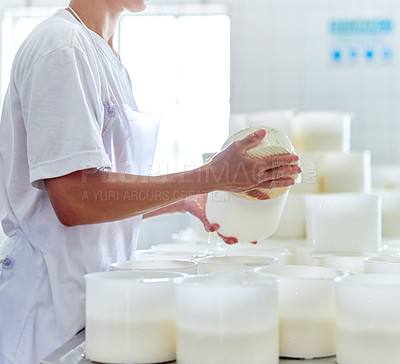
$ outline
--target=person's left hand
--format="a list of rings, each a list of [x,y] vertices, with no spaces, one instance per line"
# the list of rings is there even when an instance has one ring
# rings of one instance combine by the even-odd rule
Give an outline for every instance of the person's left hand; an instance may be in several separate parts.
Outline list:
[[[220,227],[217,223],[210,223],[206,216],[205,211],[205,207],[207,200],[207,194],[201,194],[199,195],[191,196],[182,201],[183,203],[184,210],[190,213],[194,216],[198,218],[203,223],[204,227],[207,232],[213,232],[217,231]],[[234,237],[227,237],[217,232],[221,238],[226,244],[231,245],[237,243],[238,239]],[[258,242],[252,242],[254,244]]]
[[[207,199],[207,194],[202,194],[198,195],[190,196],[182,201],[183,205],[183,209],[199,219],[203,223],[204,227],[207,232],[214,232],[219,229],[219,225],[214,223],[210,223],[206,216],[205,211],[205,207]]]

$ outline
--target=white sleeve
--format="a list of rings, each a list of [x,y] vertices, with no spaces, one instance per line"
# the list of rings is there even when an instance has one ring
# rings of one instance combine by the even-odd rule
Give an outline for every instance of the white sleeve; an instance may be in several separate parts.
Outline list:
[[[101,86],[98,78],[94,76],[98,70],[93,70],[84,54],[78,50],[71,48],[60,48],[35,62],[20,91],[23,114],[27,135],[27,150],[31,184],[35,187],[44,189],[44,179],[62,176],[82,169],[108,167],[111,163],[103,145],[101,133],[103,123],[104,109],[100,95]]]

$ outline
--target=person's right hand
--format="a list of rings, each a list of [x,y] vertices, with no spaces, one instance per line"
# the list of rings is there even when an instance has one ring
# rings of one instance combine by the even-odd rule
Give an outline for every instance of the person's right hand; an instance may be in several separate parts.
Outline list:
[[[280,187],[287,187],[293,185],[296,177],[302,170],[298,165],[299,156],[292,154],[280,154],[258,159],[253,159],[246,154],[247,151],[255,147],[262,141],[266,134],[265,129],[261,129],[240,140],[233,142],[220,152],[214,156],[208,164],[209,182],[217,184],[216,189],[225,191],[246,193],[254,197],[261,199],[269,198],[266,196],[260,196],[259,188],[268,189]]]

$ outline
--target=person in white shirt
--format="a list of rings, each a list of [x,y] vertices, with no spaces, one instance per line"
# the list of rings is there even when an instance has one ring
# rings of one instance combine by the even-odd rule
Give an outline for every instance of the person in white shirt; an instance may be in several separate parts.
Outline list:
[[[205,194],[215,190],[251,193],[257,187],[289,186],[294,183],[292,176],[300,172],[295,155],[281,155],[255,161],[246,156],[245,151],[255,146],[263,139],[265,132],[261,130],[240,141],[234,143],[219,153],[208,163],[198,169],[162,176],[148,176],[148,168],[152,161],[158,126],[155,118],[138,112],[132,92],[129,77],[113,47],[113,37],[117,23],[123,11],[139,12],[146,8],[147,0],[71,0],[70,7],[61,10],[38,26],[23,43],[15,58],[9,87],[3,106],[0,128],[0,191],[2,208],[1,223],[7,238],[0,248],[0,362],[28,364],[38,362],[84,328],[84,274],[107,270],[111,263],[133,259],[141,218],[168,212],[191,212],[202,220],[207,230],[217,230],[218,226],[207,221],[204,212]],[[221,237],[228,243],[236,242],[235,237]]]

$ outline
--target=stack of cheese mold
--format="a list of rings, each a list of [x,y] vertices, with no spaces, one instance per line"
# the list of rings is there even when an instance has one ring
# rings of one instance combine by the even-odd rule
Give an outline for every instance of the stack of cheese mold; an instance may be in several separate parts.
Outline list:
[[[190,219],[190,226],[171,237],[171,244],[155,244],[149,249],[137,252],[135,260],[159,260],[182,259],[197,262],[197,274],[213,270],[212,278],[178,279],[177,334],[178,359],[184,363],[188,355],[196,352],[202,364],[225,364],[228,353],[230,363],[242,363],[241,351],[247,353],[246,362],[278,364],[278,355],[294,358],[313,358],[337,354],[338,364],[365,364],[383,362],[376,355],[384,355],[385,362],[397,362],[399,348],[389,340],[396,342],[398,335],[386,321],[382,320],[377,327],[362,324],[377,317],[389,317],[393,323],[400,322],[400,314],[393,303],[398,303],[398,278],[385,278],[387,274],[400,271],[400,166],[371,166],[371,156],[369,150],[353,151],[350,142],[350,129],[353,115],[349,113],[322,111],[295,112],[291,110],[276,110],[250,114],[233,115],[231,119],[231,137],[226,143],[245,137],[244,129],[251,133],[262,125],[274,128],[294,141],[290,152],[297,151],[302,169],[301,182],[271,200],[284,196],[286,200],[280,217],[279,222],[270,237],[241,236],[239,244],[227,245],[215,233],[206,234],[198,220]],[[268,327],[269,343],[275,346],[266,354],[256,350],[251,358],[247,339],[254,332],[264,332]],[[231,340],[218,342],[213,349],[220,357],[207,358],[202,341],[207,335],[226,339],[226,328],[238,338],[233,346]],[[280,280],[267,288],[235,278],[239,275],[254,274]],[[230,236],[236,233],[229,228],[247,227],[250,232],[256,231],[247,212],[224,231]],[[250,297],[246,290],[253,287],[260,295],[254,302],[259,320],[255,322],[248,316]],[[246,203],[260,203],[230,193],[227,205],[235,198]],[[187,328],[195,331],[188,346],[186,332]],[[352,346],[345,346],[349,332],[352,340]],[[357,300],[349,296],[352,291],[359,292]],[[226,195],[220,194],[219,201],[208,200],[221,204]],[[279,303],[272,307],[278,289]],[[219,311],[213,299],[217,299],[223,309]],[[365,341],[368,337],[368,357],[365,353]],[[348,311],[353,315],[352,321],[346,318]],[[259,268],[248,268],[254,263],[259,264]],[[231,290],[235,290],[233,302],[230,296]],[[351,277],[368,277],[358,281]],[[204,301],[210,305],[207,310]],[[258,244],[250,244],[257,239]]]
[[[302,170],[301,182],[293,187],[279,226],[273,237],[285,240],[292,239],[303,239],[303,245],[299,244],[294,253],[300,252],[299,263],[304,262],[304,254],[309,253],[308,261],[320,266],[321,260],[312,258],[318,255],[360,256],[379,253],[382,248],[382,233],[381,222],[382,216],[380,199],[371,193],[371,156],[368,150],[356,151],[351,149],[350,139],[351,123],[354,117],[351,113],[332,111],[304,111],[294,115],[291,121],[291,133],[294,146],[300,157]]]

